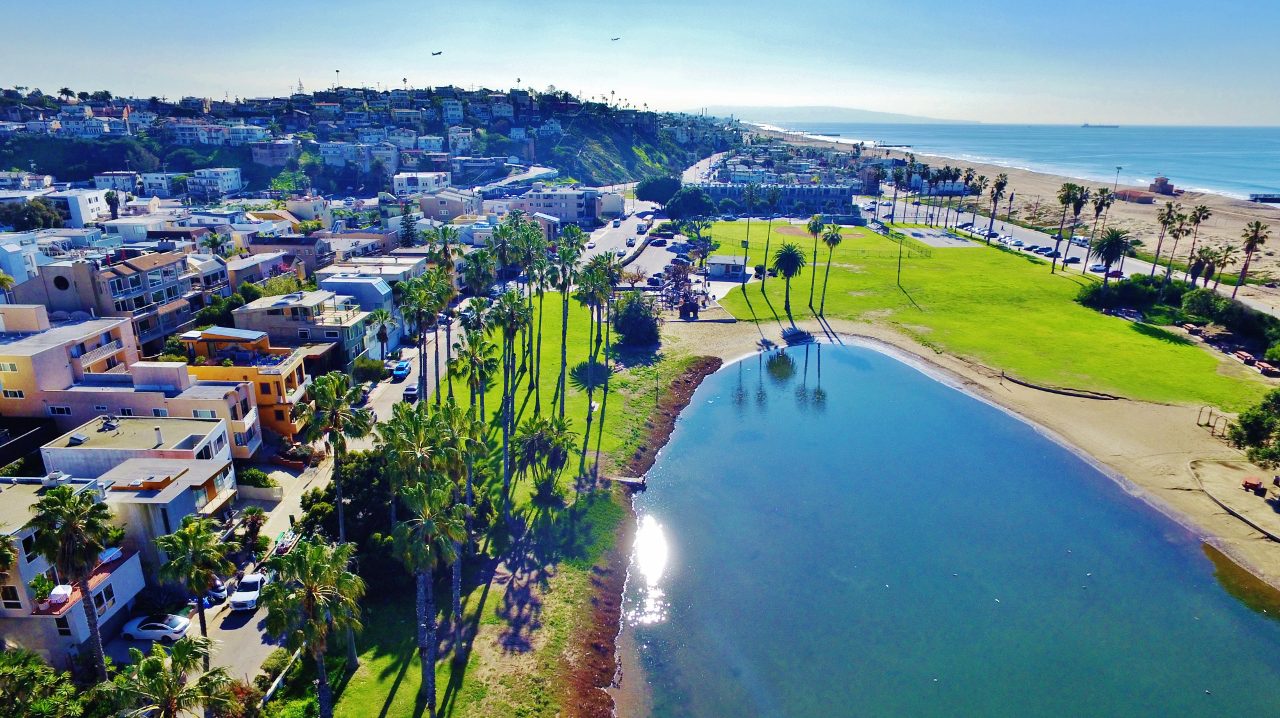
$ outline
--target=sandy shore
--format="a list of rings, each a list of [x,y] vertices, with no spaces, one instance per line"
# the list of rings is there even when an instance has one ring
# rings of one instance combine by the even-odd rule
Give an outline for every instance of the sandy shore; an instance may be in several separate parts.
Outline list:
[[[937,156],[917,154],[916,160],[936,168],[949,164],[963,168],[971,167],[979,174],[992,178],[1003,172],[1009,176],[1011,190],[1015,195],[1014,205],[1015,217],[1027,218],[1034,213],[1038,203],[1041,208],[1040,218],[1056,227],[1062,211],[1056,200],[1057,191],[1065,181],[1091,187],[1112,186],[1107,183]],[[1239,247],[1241,230],[1249,221],[1260,220],[1280,231],[1280,205],[1265,205],[1204,192],[1187,192],[1174,200],[1189,208],[1199,205],[1207,205],[1214,214],[1200,229],[1199,238],[1215,245],[1231,242]],[[1159,230],[1155,214],[1168,198],[1159,198],[1155,205],[1115,202],[1109,212],[1108,225],[1128,230],[1145,244],[1147,251],[1154,252]],[[776,137],[795,144],[848,150],[848,145],[807,139],[788,133],[760,130],[760,134]],[[1274,276],[1280,277],[1280,256],[1275,249],[1264,249],[1262,255],[1256,258],[1250,271],[1271,271]],[[1176,256],[1185,257],[1192,241],[1188,238],[1180,242]],[[1120,184],[1119,188],[1146,190],[1148,187]],[[1082,219],[1092,219],[1092,208],[1086,208]],[[890,156],[903,158],[904,152],[890,150]],[[1000,213],[1007,211],[1007,199],[1000,204]],[[1165,242],[1164,252],[1169,251],[1171,243]],[[1170,177],[1171,183],[1178,184],[1178,177]]]

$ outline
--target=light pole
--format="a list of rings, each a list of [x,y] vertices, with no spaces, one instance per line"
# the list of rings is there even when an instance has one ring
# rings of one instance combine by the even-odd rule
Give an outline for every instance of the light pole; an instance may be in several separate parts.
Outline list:
[[[335,68],[335,90],[340,87],[340,70]]]
[[[1117,190],[1118,186],[1118,181],[1119,175],[1122,169],[1122,166],[1116,166],[1116,176],[1115,180],[1113,184],[1113,194]]]

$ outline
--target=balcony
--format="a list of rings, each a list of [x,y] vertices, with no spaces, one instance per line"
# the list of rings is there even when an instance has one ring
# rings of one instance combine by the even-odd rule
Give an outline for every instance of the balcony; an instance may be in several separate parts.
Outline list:
[[[136,574],[136,581],[129,581],[128,584],[142,585],[141,566],[137,553],[132,550],[124,550],[115,558],[97,565],[88,577],[89,590],[92,594],[116,572],[128,572]],[[78,584],[74,584],[69,599],[59,604],[50,604],[47,608],[41,609],[37,607],[32,610],[32,616],[63,616],[79,603],[83,597]],[[100,617],[112,612],[113,607],[127,604],[137,593],[125,594],[121,585],[110,605],[105,606],[99,611]]]
[[[115,340],[84,353],[79,357],[82,368],[113,355],[122,350],[123,346],[121,340]]]
[[[286,392],[284,396],[280,397],[278,403],[289,404],[296,404],[302,402],[305,396],[307,390],[311,384],[312,378],[308,375],[305,380],[295,388]]]

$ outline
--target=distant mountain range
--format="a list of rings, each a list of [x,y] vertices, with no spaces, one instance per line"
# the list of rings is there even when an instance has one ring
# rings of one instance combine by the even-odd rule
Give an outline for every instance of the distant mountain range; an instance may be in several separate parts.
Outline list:
[[[805,123],[884,123],[907,124],[969,124],[965,121],[949,120],[902,114],[832,106],[731,106],[712,106],[695,111],[721,117],[731,116],[740,120],[767,124],[796,126]]]

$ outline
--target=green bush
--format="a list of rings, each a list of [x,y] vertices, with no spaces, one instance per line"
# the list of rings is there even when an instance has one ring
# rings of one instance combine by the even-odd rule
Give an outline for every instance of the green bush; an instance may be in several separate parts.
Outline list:
[[[291,654],[286,648],[277,648],[264,660],[261,666],[261,672],[255,677],[254,682],[259,689],[265,691],[271,684],[285,669],[289,662]]]
[[[242,486],[246,486],[260,488],[272,488],[278,486],[278,483],[267,474],[259,469],[250,467],[240,471],[237,476],[237,483]]]
[[[622,344],[632,346],[648,346],[659,343],[658,311],[654,299],[638,292],[630,292],[624,294],[617,304],[615,312],[614,326],[620,335]]]
[[[237,291],[244,299],[246,303],[254,301],[262,297],[264,292],[256,285],[249,282],[243,282]]]
[[[357,382],[380,381],[386,377],[387,373],[382,361],[365,357],[362,357],[355,360],[353,372],[353,376]]]

